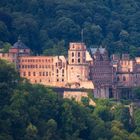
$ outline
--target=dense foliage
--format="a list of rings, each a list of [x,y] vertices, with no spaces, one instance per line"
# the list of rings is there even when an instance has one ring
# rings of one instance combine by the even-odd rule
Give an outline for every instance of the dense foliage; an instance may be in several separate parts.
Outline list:
[[[101,44],[105,46],[109,49],[110,53],[119,52],[119,53],[126,52],[130,52],[131,56],[135,56],[139,54],[140,50],[139,46],[140,42],[139,38],[140,38],[140,0],[0,0],[0,40],[3,42],[10,42],[12,45],[20,34],[23,40],[34,52],[39,53],[43,52],[48,55],[65,54],[69,42],[74,41],[81,41],[81,32],[83,32],[84,37],[84,41],[89,47],[93,45],[99,45]]]
[[[96,100],[97,106],[95,107],[89,105],[87,100],[80,104],[74,101],[69,100],[60,98],[57,93],[54,93],[52,89],[45,87],[41,85],[32,85],[25,79],[20,79],[18,75],[13,66],[8,63],[4,61],[0,60],[0,124],[0,140],[140,140],[140,110],[138,109],[135,111],[134,116],[130,114],[128,108],[121,104],[117,104],[113,102],[106,100]]]

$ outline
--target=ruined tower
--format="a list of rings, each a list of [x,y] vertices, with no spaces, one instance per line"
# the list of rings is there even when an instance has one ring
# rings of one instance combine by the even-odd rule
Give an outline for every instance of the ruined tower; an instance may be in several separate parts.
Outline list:
[[[86,61],[86,47],[84,43],[70,43],[69,47],[68,56],[68,83],[77,83],[81,84],[80,83],[88,80],[89,78],[89,67],[87,62]]]

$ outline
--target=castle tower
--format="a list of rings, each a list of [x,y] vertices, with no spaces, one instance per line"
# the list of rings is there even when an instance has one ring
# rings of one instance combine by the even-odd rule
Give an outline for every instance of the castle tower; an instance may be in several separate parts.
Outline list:
[[[86,47],[84,43],[70,43],[68,54],[68,63],[73,65],[86,64]]]
[[[86,61],[86,47],[84,43],[70,43],[68,54],[68,83],[80,83],[84,81],[87,81],[89,77],[89,67],[87,62]]]
[[[97,98],[111,98],[113,96],[112,89],[112,67],[111,63],[109,59],[107,50],[104,48],[100,47],[98,48],[91,48],[90,51],[91,49],[91,54],[93,58],[93,64],[91,66],[91,78],[93,82],[93,83],[95,86],[94,93],[94,97]]]
[[[11,60],[12,58],[12,62],[14,62],[16,66],[17,70],[19,67],[18,65],[20,64],[18,64],[20,60],[19,60],[21,56],[30,56],[30,49],[21,41],[20,37],[19,37],[17,42],[15,43],[14,44],[9,50],[9,55],[12,56]]]
[[[20,37],[19,37],[17,42],[15,43],[14,44],[9,50],[9,53],[20,56],[29,56],[30,54],[30,49],[21,41]]]

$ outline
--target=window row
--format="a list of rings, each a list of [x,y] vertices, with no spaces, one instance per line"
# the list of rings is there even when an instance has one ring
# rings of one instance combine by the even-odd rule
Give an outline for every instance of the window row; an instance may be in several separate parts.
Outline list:
[[[40,79],[38,80],[34,80],[35,83],[41,83],[43,81]],[[56,79],[57,82],[64,82],[66,80],[62,79]],[[51,82],[49,78],[48,82]]]
[[[65,63],[59,62],[55,64],[57,68],[58,67],[65,67]]]
[[[58,77],[64,77],[64,74],[60,75],[55,75]]]
[[[131,61],[120,61],[120,64],[125,65],[130,65],[131,63]]]
[[[29,68],[52,68],[53,71],[54,66],[53,68],[53,64],[52,66],[50,65],[19,65],[19,68],[23,69],[26,68],[24,69]]]
[[[59,73],[61,71],[57,69],[56,72]],[[64,73],[64,69],[62,69],[62,73]]]
[[[78,57],[81,57],[81,52],[78,52]],[[72,57],[76,56],[75,55],[74,51],[73,53],[72,51]],[[85,53],[84,51],[82,56],[85,57]]]
[[[22,59],[18,61],[21,62],[49,62],[47,63],[53,62],[53,59]]]
[[[25,76],[51,76],[51,72],[23,72],[22,75]]]
[[[78,63],[81,63],[81,59],[79,57],[78,59]],[[75,63],[75,60],[74,59],[70,60],[73,62],[71,63]],[[83,59],[83,63],[85,63],[85,59]]]
[[[57,82],[64,82],[64,79],[57,79]]]
[[[42,80],[40,79],[36,80],[34,80],[34,83],[42,83]],[[49,78],[48,82],[51,82]]]

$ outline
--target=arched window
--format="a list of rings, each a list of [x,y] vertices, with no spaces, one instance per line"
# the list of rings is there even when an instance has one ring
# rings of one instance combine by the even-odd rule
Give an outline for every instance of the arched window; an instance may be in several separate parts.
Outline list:
[[[80,57],[80,52],[78,52],[78,57]]]
[[[80,63],[80,57],[78,60],[78,63]]]
[[[72,57],[74,57],[74,52],[72,52]]]

